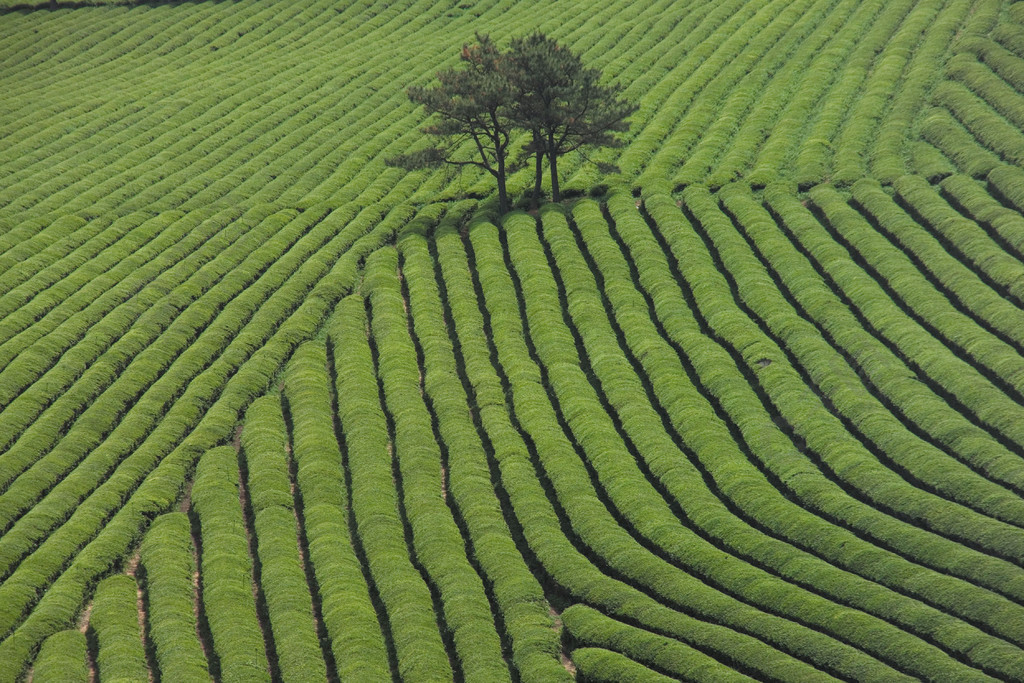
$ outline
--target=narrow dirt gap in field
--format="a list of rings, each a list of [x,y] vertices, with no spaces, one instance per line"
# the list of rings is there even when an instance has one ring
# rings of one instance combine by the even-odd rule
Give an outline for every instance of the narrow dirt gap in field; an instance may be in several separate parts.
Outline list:
[[[236,429],[234,441],[239,468],[239,480],[238,485],[239,497],[247,543],[252,569],[251,589],[255,602],[259,626],[264,640],[265,651],[272,681],[277,682],[282,680],[276,654],[276,647],[270,624],[266,600],[261,581],[261,565],[258,554],[254,526],[254,515],[247,489],[248,471],[241,449],[241,433],[243,428],[240,424]]]
[[[303,499],[301,490],[297,484],[297,465],[292,446],[294,442],[294,427],[288,399],[282,389],[280,396],[282,413],[286,429],[286,437],[285,452],[288,464],[289,484],[296,527],[297,547],[300,563],[311,598],[312,611],[311,616],[322,654],[326,666],[328,683],[337,683],[338,679],[336,663],[329,636],[323,618],[321,592],[309,554],[309,542],[306,530]]]
[[[143,589],[144,577],[144,569],[140,568],[140,549],[137,548],[125,567],[125,574],[135,579],[136,593],[136,604],[138,616],[139,632],[145,654],[145,658],[148,671],[148,679],[150,683],[159,683],[159,670],[156,662],[154,645],[149,635],[148,597]]]
[[[187,514],[190,524],[190,536],[193,559],[192,595],[195,624],[195,633],[202,652],[207,661],[210,674],[214,681],[220,681],[220,662],[216,652],[212,646],[212,637],[202,597],[203,589],[203,577],[201,572],[202,560],[202,539],[199,519],[192,508],[191,495],[194,482],[194,471],[193,476],[187,481],[182,500],[178,510]]]
[[[385,645],[393,682],[400,682],[398,659],[389,617],[369,567],[368,561],[359,535],[354,513],[351,503],[352,491],[351,471],[348,466],[348,454],[347,443],[341,423],[338,405],[337,386],[338,381],[334,356],[334,339],[328,334],[325,345],[333,428],[341,455],[339,466],[343,474],[346,506],[345,514],[349,535],[349,542],[359,563],[360,571],[367,586],[370,600],[375,612]]]
[[[379,371],[380,361],[376,340],[371,332],[373,313],[369,298],[365,298],[367,322],[367,336],[374,373],[377,383],[379,403],[387,425],[389,454],[397,501],[398,514],[402,525],[409,558],[412,565],[419,573],[429,591],[439,631],[453,674],[453,680],[458,683],[464,680],[464,673],[455,649],[454,636],[445,616],[442,597],[438,586],[417,556],[412,528],[405,503],[405,493],[395,441],[396,437],[395,419],[387,405],[383,381]]]
[[[576,677],[576,667],[572,660],[568,650],[568,644],[561,616],[561,612],[552,606],[549,606],[549,613],[553,623],[552,628],[559,636],[560,647],[559,654],[559,659],[563,667],[568,671],[571,676]]]
[[[425,358],[422,346],[414,328],[411,312],[409,289],[403,274],[404,257],[399,250],[399,279],[402,302],[405,310],[407,331],[414,348],[419,372],[419,392],[431,421],[432,432],[440,452],[441,491],[443,499],[449,510],[463,540],[465,554],[470,565],[481,580],[499,639],[503,658],[513,681],[518,681],[517,673],[511,661],[512,645],[506,626],[493,589],[493,584],[479,563],[468,526],[456,499],[447,495],[450,487],[449,448],[441,434],[439,420],[431,397],[425,388]]]
[[[90,598],[86,603],[80,615],[76,625],[77,630],[88,637],[91,614],[93,607],[93,602]],[[98,673],[95,656],[91,643],[87,642],[86,653],[86,661],[88,673],[88,683],[96,683],[98,679]]]

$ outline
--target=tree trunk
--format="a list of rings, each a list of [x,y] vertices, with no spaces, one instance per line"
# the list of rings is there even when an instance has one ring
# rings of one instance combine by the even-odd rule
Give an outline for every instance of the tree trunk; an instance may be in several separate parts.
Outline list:
[[[506,186],[506,179],[505,160],[503,155],[499,155],[497,161],[497,169],[496,178],[498,187],[499,203],[499,214],[506,214],[509,210],[509,203]]]
[[[538,209],[542,190],[543,168],[543,162],[544,154],[541,149],[537,149],[536,153],[535,180],[531,208]]]
[[[553,152],[549,152],[549,161],[552,190],[552,201],[556,202],[560,202],[560,195],[558,182],[557,161],[557,154]]]

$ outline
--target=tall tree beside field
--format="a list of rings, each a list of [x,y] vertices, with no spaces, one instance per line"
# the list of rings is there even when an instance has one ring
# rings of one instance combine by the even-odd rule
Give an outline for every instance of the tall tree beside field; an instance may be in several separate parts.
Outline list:
[[[438,117],[438,121],[423,128],[423,132],[440,139],[437,145],[388,160],[392,165],[413,168],[446,164],[459,167],[474,166],[481,168],[495,177],[498,186],[499,208],[502,214],[510,209],[506,186],[509,147],[514,126],[511,117],[514,94],[512,83],[506,72],[508,64],[506,58],[488,36],[477,34],[478,45],[463,45],[460,57],[462,68],[451,69],[437,73],[440,84],[429,88],[413,85],[407,92],[410,99]],[[465,153],[467,148],[472,151],[468,158]]]
[[[542,175],[541,156],[548,157],[553,201],[560,201],[557,162],[559,156],[586,147],[621,146],[622,142],[615,134],[629,130],[629,123],[625,120],[636,110],[636,106],[620,98],[623,88],[617,84],[601,84],[601,70],[584,66],[581,57],[541,33],[535,33],[512,40],[509,52],[511,67],[508,71],[515,87],[516,101],[513,107],[513,117],[517,125],[531,132],[533,137],[529,149],[536,154],[534,202],[539,198]]]

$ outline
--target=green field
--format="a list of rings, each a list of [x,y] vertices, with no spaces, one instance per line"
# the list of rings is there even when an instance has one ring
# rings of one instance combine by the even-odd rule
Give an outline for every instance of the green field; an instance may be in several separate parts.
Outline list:
[[[1024,681],[1024,3],[1001,0],[389,0],[198,0],[187,2],[0,0],[0,681],[509,681]],[[532,168],[509,177],[516,210],[500,217],[490,175],[390,168],[384,160],[429,144],[406,87],[430,84],[477,31],[505,41],[540,29],[621,84],[637,109],[623,147],[589,154],[621,170],[607,176],[577,153],[559,161],[565,201],[527,213]]]

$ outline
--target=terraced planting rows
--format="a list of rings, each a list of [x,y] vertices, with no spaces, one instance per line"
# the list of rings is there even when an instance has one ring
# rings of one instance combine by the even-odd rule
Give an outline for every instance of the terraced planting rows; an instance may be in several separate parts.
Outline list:
[[[96,6],[0,4],[0,137],[0,680],[477,680],[1021,680],[1024,676],[1024,83],[1024,4],[989,0],[766,0],[609,2],[350,3],[245,1]],[[425,143],[403,89],[456,62],[460,42],[508,27],[544,30],[622,83],[639,108],[624,147],[591,154],[622,169],[606,177],[579,155],[564,159],[568,202],[496,217],[488,177],[387,169],[384,158]],[[529,168],[513,174],[509,188],[525,205]]]

